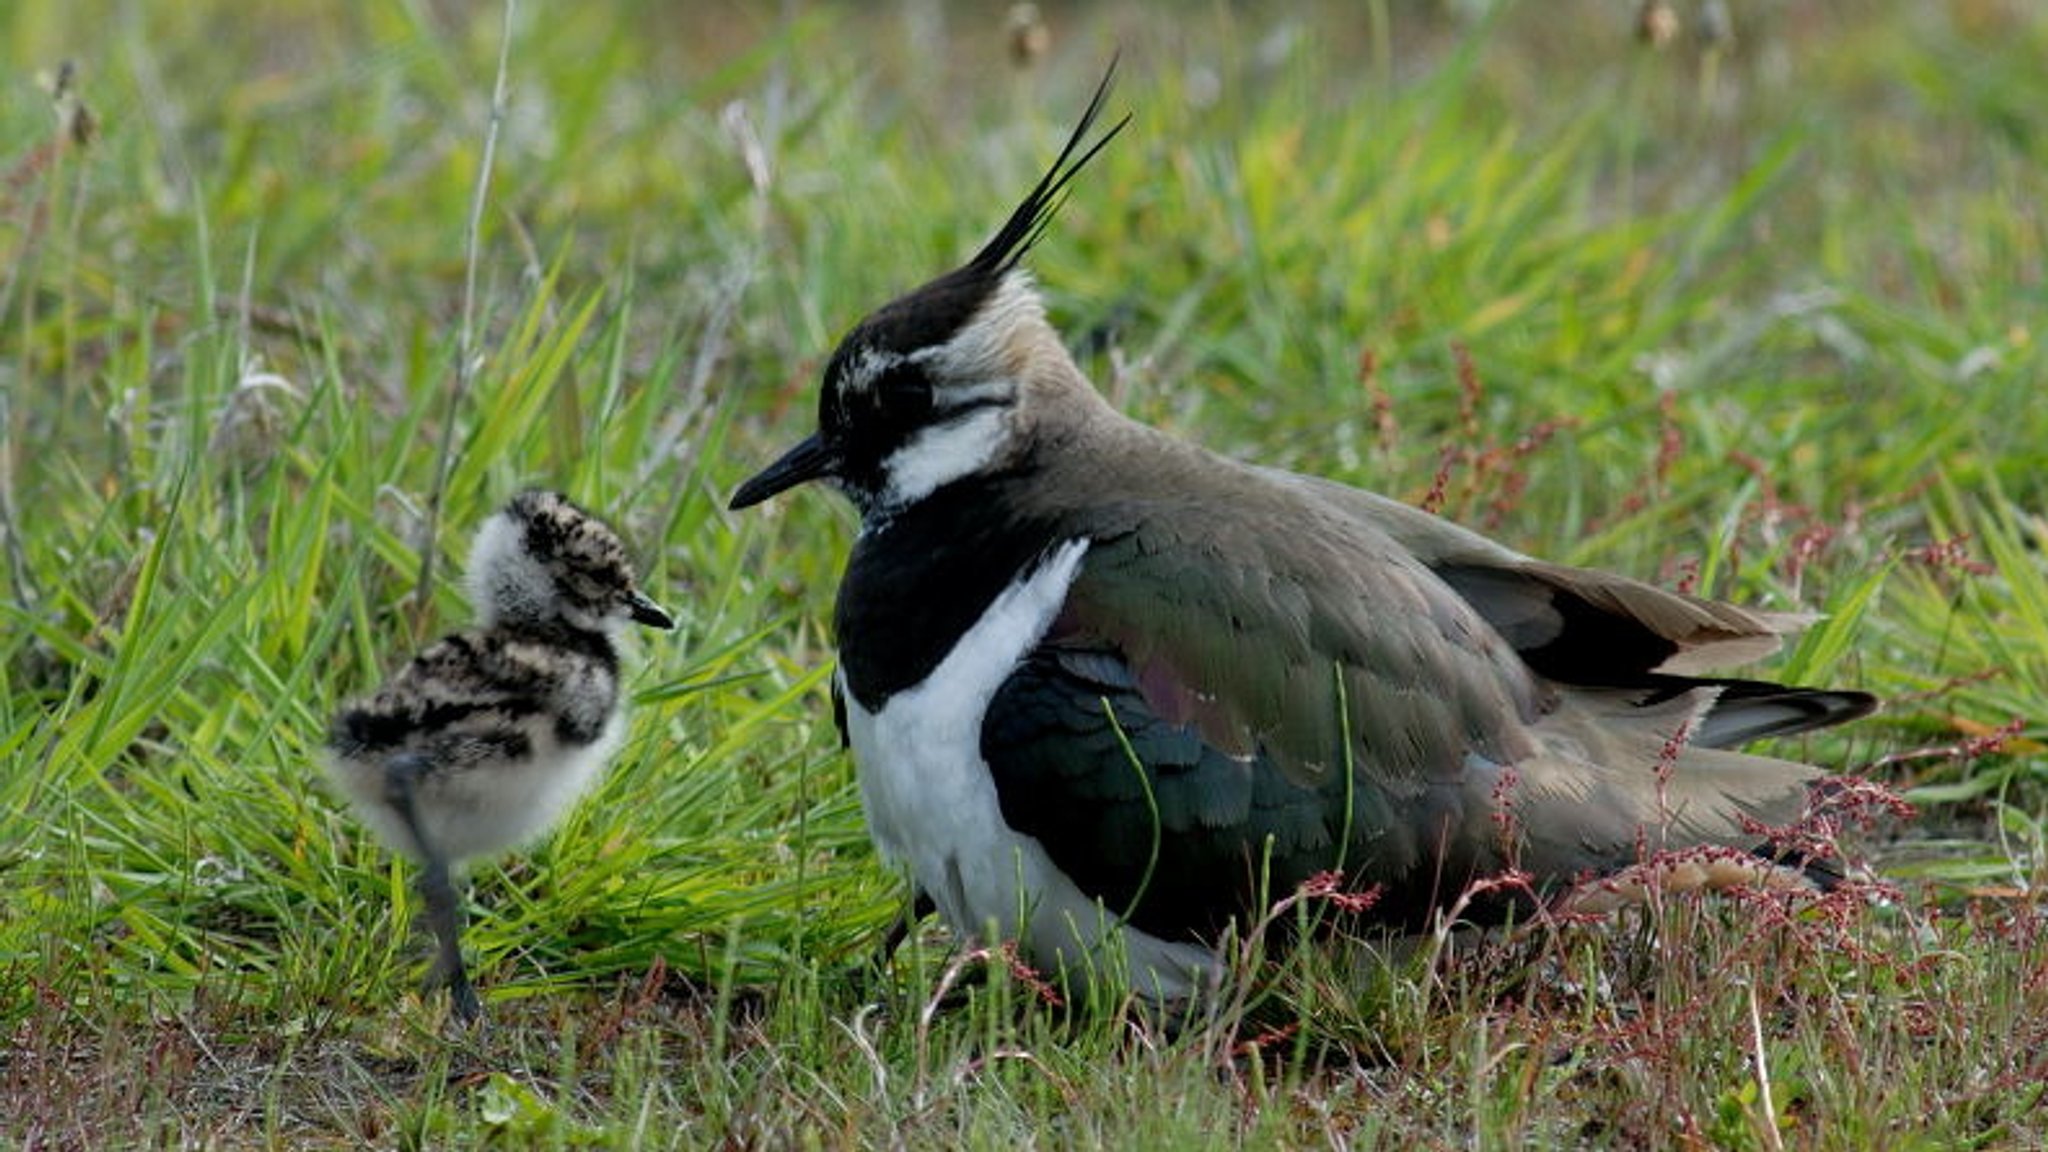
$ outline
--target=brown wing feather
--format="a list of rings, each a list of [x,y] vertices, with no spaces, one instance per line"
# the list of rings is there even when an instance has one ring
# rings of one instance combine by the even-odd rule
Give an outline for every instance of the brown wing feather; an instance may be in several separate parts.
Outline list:
[[[1295,783],[1311,786],[1331,778],[1349,756],[1370,783],[1399,789],[1458,777],[1469,753],[1509,762],[1533,749],[1524,727],[1542,712],[1544,685],[1474,609],[1376,526],[1270,483],[1266,475],[1162,438],[1143,471],[1106,477],[1102,490],[1122,495],[1089,505],[1085,530],[1095,540],[1052,641],[1113,646],[1132,665],[1149,706],[1166,719],[1193,723],[1212,745],[1235,756],[1263,752]],[[1213,509],[1235,500],[1240,514],[1219,518]],[[1098,471],[1120,454],[1095,454]]]
[[[1292,482],[1299,490],[1374,525],[1454,587],[1524,654],[1550,647],[1581,662],[1592,652],[1612,661],[1605,683],[1618,683],[1646,673],[1690,674],[1749,663],[1778,651],[1783,636],[1800,631],[1817,619],[1812,614],[1764,611],[1682,594],[1614,573],[1578,568],[1534,559],[1469,530],[1390,498],[1316,478],[1270,473]],[[1602,671],[1573,664],[1580,675]]]
[[[1394,884],[1420,882],[1434,861],[1459,876],[1504,863],[1496,799],[1512,794],[1521,827],[1519,860],[1547,879],[1626,864],[1646,829],[1660,828],[1676,842],[1740,841],[1746,816],[1770,820],[1794,814],[1816,769],[1707,747],[1665,748],[1675,731],[1704,719],[1731,689],[1764,718],[1776,686],[1743,681],[1693,682],[1660,670],[1761,652],[1804,618],[1716,604],[1619,577],[1541,562],[1383,497],[1292,474],[1237,464],[1097,410],[1085,426],[1042,436],[1040,453],[1069,453],[1066,462],[1037,461],[1081,485],[1019,485],[1027,511],[1094,541],[1049,644],[1112,652],[1128,663],[1147,707],[1167,722],[1192,724],[1210,746],[1323,795],[1332,828],[1349,822],[1349,805],[1370,817],[1352,826],[1354,862]],[[1658,766],[1669,755],[1676,765],[1660,785]]]

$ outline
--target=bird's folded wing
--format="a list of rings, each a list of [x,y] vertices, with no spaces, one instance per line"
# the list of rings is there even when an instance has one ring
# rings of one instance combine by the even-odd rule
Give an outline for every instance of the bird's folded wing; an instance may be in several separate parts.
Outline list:
[[[1354,531],[1339,542],[1298,533],[1268,536],[1266,546],[1207,523],[1199,542],[1174,538],[1165,527],[1177,518],[1133,515],[1128,529],[1098,535],[1053,632],[997,692],[981,738],[1007,823],[1038,840],[1084,890],[1147,929],[1209,931],[1263,893],[1281,895],[1315,872],[1338,867],[1357,877],[1404,880],[1437,867],[1447,832],[1459,838],[1454,857],[1484,850],[1461,842],[1475,825],[1485,827],[1486,786],[1473,773],[1536,751],[1524,727],[1538,713],[1537,682],[1456,596],[1420,568]],[[1337,548],[1351,568],[1336,578],[1313,582],[1310,567]]]
[[[1348,762],[1377,787],[1401,792],[1453,777],[1469,753],[1506,763],[1531,750],[1522,730],[1542,712],[1544,687],[1493,629],[1459,596],[1371,526],[1312,514],[1289,525],[1150,515],[1140,511],[1099,532],[1048,643],[1116,652],[1130,665],[1137,694],[1162,721],[1191,726],[1226,756],[1260,755],[1289,781],[1310,787],[1338,777]]]
[[[1783,636],[1798,632],[1816,619],[1812,614],[1755,610],[1667,590],[1621,575],[1535,560],[1467,529],[1390,498],[1328,481],[1269,471],[1269,475],[1378,528],[1458,592],[1543,675],[1568,683],[1627,684],[1646,674],[1690,674],[1749,663],[1777,651]]]

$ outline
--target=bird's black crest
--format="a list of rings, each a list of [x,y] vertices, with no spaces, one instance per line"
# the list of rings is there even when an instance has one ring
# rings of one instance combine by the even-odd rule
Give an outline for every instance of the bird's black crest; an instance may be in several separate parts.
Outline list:
[[[1113,58],[1082,117],[1053,164],[1008,219],[1000,231],[969,261],[967,267],[992,278],[1015,267],[1048,226],[1070,181],[1131,121],[1128,113],[1076,158],[1075,154],[1101,112],[1113,84],[1117,61]]]
[[[1083,151],[1082,145],[1105,105],[1114,81],[1117,61],[1113,58],[1080,120],[1053,164],[990,240],[966,264],[889,303],[866,318],[841,346],[840,357],[857,348],[878,348],[906,353],[943,343],[968,323],[1006,272],[1015,268],[1047,228],[1073,178],[1130,122],[1128,113]]]

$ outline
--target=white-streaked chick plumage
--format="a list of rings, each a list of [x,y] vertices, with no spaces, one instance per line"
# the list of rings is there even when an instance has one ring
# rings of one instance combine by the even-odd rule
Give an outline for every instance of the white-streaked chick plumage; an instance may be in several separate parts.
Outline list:
[[[433,978],[448,984],[459,1016],[471,1020],[481,1014],[460,960],[451,870],[467,861],[509,850],[547,833],[594,783],[623,740],[625,725],[618,640],[630,623],[671,629],[674,620],[640,591],[624,545],[608,526],[558,493],[534,490],[520,493],[478,529],[466,574],[477,625],[442,638],[392,674],[374,694],[343,706],[331,724],[323,762],[329,776],[366,825],[391,847],[423,864],[421,887],[440,948]]]

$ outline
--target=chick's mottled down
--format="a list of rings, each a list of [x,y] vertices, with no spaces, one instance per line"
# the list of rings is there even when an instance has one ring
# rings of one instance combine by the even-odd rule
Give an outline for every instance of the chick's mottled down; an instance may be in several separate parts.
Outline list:
[[[672,618],[639,590],[625,547],[608,526],[557,493],[528,490],[479,528],[467,577],[478,625],[437,641],[393,674],[375,693],[341,708],[329,729],[326,763],[330,776],[367,825],[393,848],[423,863],[422,887],[443,950],[436,975],[450,982],[463,1016],[476,1014],[453,942],[453,895],[446,873],[464,861],[509,849],[545,833],[593,782],[617,748],[625,727],[617,636],[630,623],[672,628]]]

